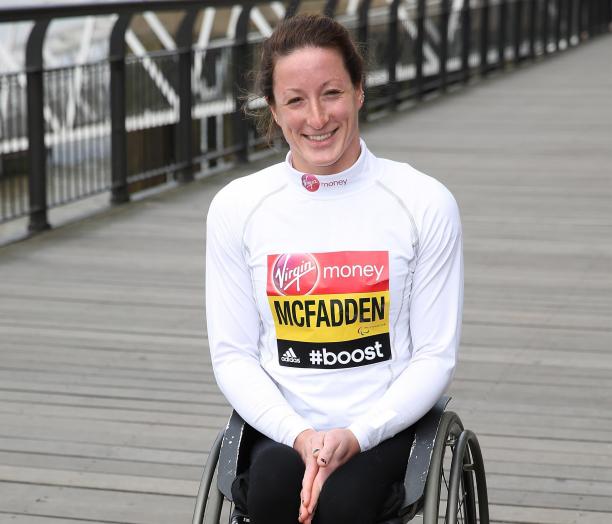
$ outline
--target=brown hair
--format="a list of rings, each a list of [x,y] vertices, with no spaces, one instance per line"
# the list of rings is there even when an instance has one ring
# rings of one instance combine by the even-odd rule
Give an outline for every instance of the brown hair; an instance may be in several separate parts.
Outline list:
[[[318,14],[300,14],[281,22],[275,29],[270,37],[263,43],[259,68],[256,75],[256,84],[257,98],[264,98],[267,103],[265,109],[256,115],[260,129],[267,137],[270,142],[273,138],[277,128],[268,106],[274,104],[273,81],[273,76],[276,60],[304,47],[317,47],[337,50],[341,56],[352,83],[356,87],[364,82],[364,61],[345,27],[331,18]]]

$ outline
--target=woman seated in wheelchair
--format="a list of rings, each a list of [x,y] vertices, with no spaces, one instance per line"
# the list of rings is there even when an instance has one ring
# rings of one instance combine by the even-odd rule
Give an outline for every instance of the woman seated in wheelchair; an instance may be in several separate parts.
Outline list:
[[[455,200],[443,185],[406,164],[375,157],[360,137],[357,117],[364,102],[364,62],[343,25],[321,15],[300,15],[281,23],[263,45],[258,81],[260,94],[268,104],[270,132],[280,129],[290,149],[285,161],[230,183],[217,194],[209,210],[207,226],[207,321],[212,361],[219,386],[233,407],[256,432],[246,472],[233,487],[254,524],[353,524],[378,522],[401,503],[401,485],[413,437],[411,426],[430,409],[452,381],[460,333],[463,287],[462,240],[459,212]],[[410,146],[397,136],[396,153],[401,157]]]

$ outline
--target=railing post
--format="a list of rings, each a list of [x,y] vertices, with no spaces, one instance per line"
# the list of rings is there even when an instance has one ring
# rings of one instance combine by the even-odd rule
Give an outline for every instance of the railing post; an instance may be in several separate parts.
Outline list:
[[[235,106],[235,110],[233,116],[233,135],[235,144],[238,148],[237,153],[237,162],[244,163],[248,162],[249,136],[249,131],[248,122],[242,111],[242,101],[247,89],[247,73],[249,69],[249,60],[248,55],[249,51],[247,35],[251,9],[251,5],[244,5],[236,23],[235,39],[236,39],[233,49],[233,95]]]
[[[576,18],[576,29],[578,40],[580,43],[583,39],[584,25],[584,0],[577,0],[577,5],[576,9],[577,13]]]
[[[562,0],[556,0],[556,8],[557,6],[556,13],[557,13],[555,23],[555,46],[556,52],[560,50],[561,31],[562,23],[562,10],[563,4]]]
[[[27,104],[29,175],[28,181],[29,187],[29,223],[28,228],[30,232],[39,232],[50,228],[47,217],[48,206],[47,201],[46,153],[45,140],[44,101],[44,64],[42,48],[50,19],[36,22],[29,35],[26,48]]]
[[[441,5],[441,9],[439,31],[440,35],[439,54],[440,69],[439,74],[441,91],[446,91],[447,87],[447,72],[448,50],[448,24],[450,13],[450,0],[442,0]]]
[[[589,25],[588,23],[589,31],[589,37],[593,37],[598,33],[597,28],[598,30],[597,23],[597,0],[589,0],[589,7],[588,11],[589,15]]]
[[[606,31],[606,26],[605,22],[607,18],[606,13],[606,9],[604,0],[597,0],[598,10],[598,34],[604,34]]]
[[[417,31],[415,43],[415,51],[414,55],[415,63],[415,96],[418,101],[422,98],[424,91],[423,64],[424,60],[424,49],[423,51],[425,37],[424,32],[425,32],[424,28],[426,12],[426,0],[417,0],[417,10],[416,23]]]
[[[179,166],[177,176],[178,182],[185,183],[194,180],[193,167],[193,133],[192,110],[192,73],[193,51],[193,27],[199,10],[192,9],[186,12],[179,25],[176,35],[176,42],[178,49],[178,85],[177,92],[179,99],[179,119],[176,126],[176,161]]]
[[[574,9],[574,0],[567,0],[566,11],[566,36],[567,48],[570,48],[571,44],[571,40],[573,35],[573,27],[574,15],[573,17]]]
[[[605,8],[603,0],[596,0],[597,10],[597,34],[603,34],[605,30],[604,19],[605,21]]]
[[[396,71],[398,59],[398,9],[400,0],[392,0],[389,8],[387,60],[389,99],[389,107],[393,110],[397,109],[398,99],[398,83],[396,75]]]
[[[543,50],[544,55],[548,54],[549,29],[549,0],[542,0],[543,4],[542,34]]]
[[[126,68],[125,57],[126,53],[125,34],[131,20],[131,15],[120,15],[113,27],[110,38],[109,52],[110,72],[110,101],[111,123],[111,204],[118,204],[130,201],[127,179],[127,142],[126,119]]]
[[[514,30],[514,61],[517,66],[521,60],[522,28],[523,8],[523,0],[515,0],[514,3],[515,7]]]
[[[369,53],[368,24],[369,7],[370,9],[371,0],[362,0],[359,7],[359,20],[357,40],[362,47],[362,52],[367,63]],[[366,83],[366,79],[364,77],[362,86],[365,96],[360,115],[364,120],[367,119],[368,113],[368,96]]]
[[[584,13],[585,19],[584,23],[585,39],[588,39],[592,37],[592,33],[591,29],[592,23],[592,19],[591,14],[592,10],[591,6],[592,2],[589,0],[583,0],[584,9]]]
[[[468,83],[470,76],[470,68],[469,64],[471,33],[471,16],[469,0],[463,0],[463,4],[461,13],[462,25],[462,79],[464,83]]]
[[[536,60],[536,52],[535,48],[536,40],[536,28],[537,8],[537,4],[538,0],[529,0],[529,52],[531,60]],[[548,0],[543,0],[546,7],[546,5]]]
[[[217,84],[216,63],[218,50],[214,49],[208,49],[204,58],[203,70],[204,80],[207,86],[214,86]],[[218,146],[217,133],[217,116],[212,116],[206,117],[206,152],[216,151]],[[213,168],[217,166],[218,162],[216,158],[212,159],[208,158],[208,167]]]
[[[499,24],[498,53],[499,69],[504,69],[506,60],[505,57],[505,53],[507,37],[508,0],[500,0],[498,24]]]
[[[329,17],[334,18],[335,14],[337,8],[338,0],[326,0],[323,12],[323,14]]]
[[[490,11],[489,0],[482,0],[480,44],[480,72],[482,76],[486,76],[488,72],[488,60],[489,38],[489,19]]]
[[[596,17],[595,22],[596,30],[596,34],[601,34],[602,32],[602,6],[603,8],[602,0],[595,0],[595,11]]]
[[[592,34],[592,0],[584,0],[585,8],[585,24],[584,24],[586,35],[586,39],[590,39],[593,35]]]
[[[294,16],[297,12],[298,11],[301,0],[290,0],[290,1],[287,6],[284,19],[288,19]]]

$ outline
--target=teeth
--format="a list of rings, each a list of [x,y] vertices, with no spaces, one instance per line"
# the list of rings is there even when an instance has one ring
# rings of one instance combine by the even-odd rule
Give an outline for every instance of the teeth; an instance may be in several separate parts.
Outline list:
[[[321,141],[325,140],[331,136],[332,134],[331,132],[326,134],[320,135],[310,135],[307,137],[311,140],[317,141]]]

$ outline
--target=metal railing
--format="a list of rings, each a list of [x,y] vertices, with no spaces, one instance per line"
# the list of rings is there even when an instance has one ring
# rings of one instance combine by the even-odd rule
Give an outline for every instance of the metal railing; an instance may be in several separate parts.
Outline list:
[[[0,7],[0,23],[28,20],[34,22],[27,42],[24,72],[0,74],[0,223],[28,215],[31,233],[49,228],[48,209],[109,190],[113,204],[128,201],[135,192],[170,181],[189,182],[197,176],[247,160],[252,153],[266,146],[250,121],[241,113],[242,98],[249,88],[247,72],[256,65],[257,48],[265,36],[254,32],[250,24],[256,9],[269,5],[259,1],[243,2],[234,20],[233,39],[219,38],[200,46],[193,42],[194,24],[207,6],[229,10],[235,4],[221,0],[203,2],[196,0],[139,0],[56,5]],[[410,0],[349,1],[346,14],[337,15],[363,47],[369,64],[364,115],[396,109],[404,101],[418,101],[424,96],[516,64],[570,48],[611,28],[612,17],[611,0]],[[44,67],[43,48],[50,21],[58,18],[117,14],[109,39],[108,59],[65,67]],[[183,11],[174,36],[175,48],[148,53],[131,43],[132,54],[127,53],[132,18],[141,12]],[[291,16],[300,10],[299,0],[295,0],[280,10],[283,17]],[[329,15],[336,15],[337,0],[329,0],[318,7]]]

